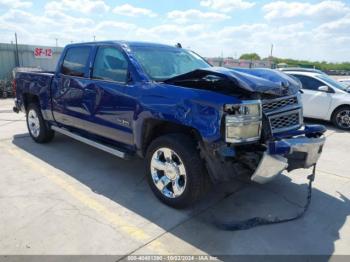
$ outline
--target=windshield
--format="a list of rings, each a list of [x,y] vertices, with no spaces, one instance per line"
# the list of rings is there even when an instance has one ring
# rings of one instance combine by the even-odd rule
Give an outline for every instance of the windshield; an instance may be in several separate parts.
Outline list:
[[[333,87],[341,90],[346,91],[348,90],[348,86],[345,84],[338,82],[327,75],[321,74],[317,76],[317,77]]]
[[[163,81],[170,78],[183,74],[187,73],[196,69],[203,68],[207,68],[211,66],[202,58],[198,55],[193,52],[189,51],[180,48],[144,47],[132,47],[132,53],[136,59],[141,65],[146,74],[153,80],[158,81]]]
[[[345,81],[341,81],[341,84],[346,85],[349,89],[350,87],[350,80],[343,80]]]

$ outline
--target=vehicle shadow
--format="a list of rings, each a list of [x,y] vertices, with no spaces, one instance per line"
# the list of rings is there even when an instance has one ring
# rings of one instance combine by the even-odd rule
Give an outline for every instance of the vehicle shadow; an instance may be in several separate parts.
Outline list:
[[[340,232],[350,212],[350,200],[341,192],[332,194],[324,192],[316,188],[313,191],[313,200],[309,210],[303,218],[289,223],[258,227],[253,229],[233,232],[221,230],[214,226],[214,222],[246,219],[257,216],[270,217],[277,215],[281,217],[291,216],[300,211],[306,197],[306,175],[303,171],[305,183],[296,183],[286,176],[281,176],[266,186],[243,182],[235,182],[215,186],[198,204],[185,210],[176,210],[168,207],[158,201],[149,188],[145,178],[146,171],[143,160],[125,161],[59,134],[50,144],[35,144],[28,136],[16,135],[13,139],[13,144],[63,172],[90,188],[92,191],[105,197],[141,216],[167,231],[171,230],[170,234],[187,243],[189,247],[195,247],[203,252],[226,259],[224,255],[253,254],[257,255],[272,254],[320,254],[329,255],[334,252],[334,244],[340,237]],[[174,249],[173,253],[193,254],[193,248],[178,250]],[[167,244],[167,233],[162,241]],[[177,245],[169,245],[170,252],[173,248]]]

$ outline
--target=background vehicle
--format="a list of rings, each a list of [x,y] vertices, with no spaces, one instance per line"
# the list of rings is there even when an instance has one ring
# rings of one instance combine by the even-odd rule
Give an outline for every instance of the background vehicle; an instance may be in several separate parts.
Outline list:
[[[304,116],[307,117],[331,121],[339,128],[346,130],[350,130],[350,95],[348,87],[337,81],[327,75],[313,72],[298,71],[285,72],[297,78],[301,81],[303,88],[302,98],[303,104]]]
[[[13,96],[13,91],[11,83],[11,81],[7,80],[0,80],[0,98],[14,97]]]
[[[279,68],[278,70],[282,71],[283,72],[307,72],[314,73],[323,74],[327,75],[322,71],[317,69],[309,68],[293,67],[287,67],[285,68]]]
[[[339,79],[338,81],[343,84],[347,86],[349,90],[350,86],[350,79],[348,78],[344,79]]]
[[[322,126],[303,126],[302,108],[299,95],[300,83],[291,77],[273,70],[235,70],[213,67],[196,54],[178,47],[138,42],[109,41],[69,45],[64,49],[55,73],[45,72],[17,72],[15,84],[16,94],[15,111],[22,110],[26,112],[29,133],[36,142],[42,143],[50,141],[56,131],[123,158],[141,157],[146,159],[148,167],[148,181],[155,195],[166,204],[176,207],[188,206],[202,195],[210,181],[223,182],[243,175],[258,183],[266,183],[284,170],[311,167],[318,161],[325,139],[322,135],[325,130]]]

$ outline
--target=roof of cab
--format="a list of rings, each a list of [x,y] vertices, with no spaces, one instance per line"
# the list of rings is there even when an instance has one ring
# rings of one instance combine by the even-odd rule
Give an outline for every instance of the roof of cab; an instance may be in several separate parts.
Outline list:
[[[118,46],[126,45],[130,47],[155,47],[172,48],[176,48],[175,46],[157,43],[148,42],[136,41],[112,40],[114,41],[97,41],[91,42],[75,43],[69,44],[65,47],[70,47],[88,45],[92,46],[91,45],[95,46],[102,45],[120,45]]]

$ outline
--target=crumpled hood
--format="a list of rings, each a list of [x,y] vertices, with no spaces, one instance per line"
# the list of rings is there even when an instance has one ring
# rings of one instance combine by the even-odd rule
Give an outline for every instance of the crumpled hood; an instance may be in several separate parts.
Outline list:
[[[232,89],[239,89],[244,93],[257,93],[275,96],[281,96],[292,95],[298,92],[301,87],[301,85],[299,81],[279,71],[270,69],[246,69],[240,68],[234,69],[230,69],[222,67],[210,67],[208,68],[198,69],[166,80],[163,82],[170,84],[176,84],[208,81],[212,82],[214,87],[216,81],[225,82]]]

